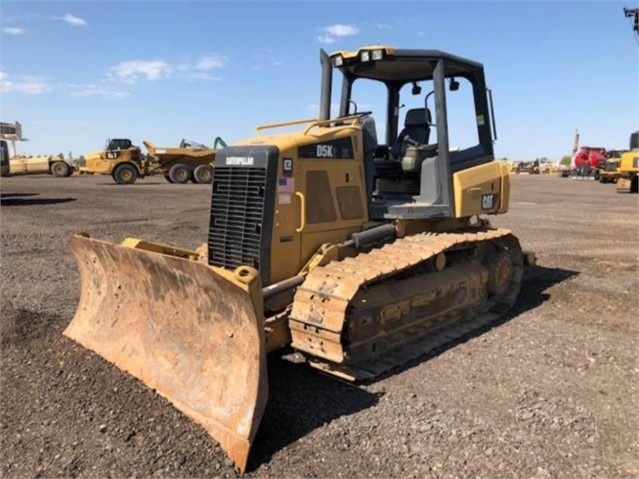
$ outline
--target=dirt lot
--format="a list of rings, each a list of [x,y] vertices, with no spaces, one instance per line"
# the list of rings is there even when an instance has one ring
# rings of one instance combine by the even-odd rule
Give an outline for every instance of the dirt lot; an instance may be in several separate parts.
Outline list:
[[[538,252],[539,266],[527,270],[522,293],[514,311],[493,328],[371,384],[354,387],[275,358],[270,363],[271,398],[257,437],[247,475],[251,477],[445,477],[626,478],[639,477],[639,348],[637,255],[639,251],[637,196],[617,195],[613,186],[548,176],[515,175],[509,214],[494,220],[494,225],[513,229],[525,246]],[[85,231],[96,237],[117,242],[129,235],[194,248],[206,240],[210,187],[202,185],[169,185],[162,179],[146,179],[133,186],[116,186],[106,177],[55,178],[36,176],[1,179],[1,235],[2,239],[1,464],[3,477],[235,477],[235,472],[213,441],[199,428],[152,391],[60,334],[73,315],[79,296],[77,270],[65,244],[72,232]]]

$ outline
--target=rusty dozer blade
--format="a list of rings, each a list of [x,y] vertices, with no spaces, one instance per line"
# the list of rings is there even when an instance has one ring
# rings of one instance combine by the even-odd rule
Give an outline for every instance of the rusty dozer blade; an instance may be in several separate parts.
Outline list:
[[[163,246],[139,242],[142,246],[130,247],[92,239],[85,235],[74,235],[69,242],[79,268],[81,280],[81,297],[75,317],[63,333],[140,380],[166,398],[178,409],[204,427],[234,462],[240,472],[245,470],[250,448],[264,411],[268,396],[261,285],[256,270],[242,267],[233,272],[208,266],[204,263],[158,252]],[[174,254],[185,251],[166,248]]]

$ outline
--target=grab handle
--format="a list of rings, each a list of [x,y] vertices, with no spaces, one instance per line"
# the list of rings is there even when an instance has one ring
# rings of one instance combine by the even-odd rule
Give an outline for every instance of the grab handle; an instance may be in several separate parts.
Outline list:
[[[296,232],[300,233],[304,230],[306,223],[306,210],[305,197],[302,192],[296,191],[295,194],[300,200],[300,225],[297,229],[296,227]]]

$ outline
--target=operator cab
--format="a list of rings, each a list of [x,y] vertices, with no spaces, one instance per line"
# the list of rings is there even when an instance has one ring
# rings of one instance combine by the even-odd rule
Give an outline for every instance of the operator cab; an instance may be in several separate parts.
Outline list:
[[[452,176],[455,172],[494,160],[493,145],[487,90],[484,77],[483,66],[479,63],[436,50],[400,50],[384,46],[370,46],[351,52],[341,51],[328,55],[322,50],[321,57],[323,68],[320,120],[329,120],[334,68],[341,73],[342,81],[339,118],[357,115],[362,117],[361,124],[363,134],[364,162],[371,219],[451,217],[453,203]],[[466,80],[473,98],[473,123],[476,129],[476,144],[456,151],[450,148],[448,131],[447,90],[453,96],[459,89],[461,79]],[[386,107],[380,122],[386,126],[385,138],[378,139],[376,124],[371,111],[358,112],[354,91],[362,83],[381,85]],[[403,102],[412,104],[405,112]]]
[[[107,145],[106,150],[112,151],[119,150],[123,150],[128,149],[132,147],[132,143],[130,139],[111,139],[107,141]]]

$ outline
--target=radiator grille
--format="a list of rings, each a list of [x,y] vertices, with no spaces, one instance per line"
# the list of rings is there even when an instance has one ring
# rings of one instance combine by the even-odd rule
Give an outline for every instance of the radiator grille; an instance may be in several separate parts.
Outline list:
[[[211,210],[211,219],[209,229],[209,264],[232,270],[241,265],[252,266],[260,271],[261,234],[262,236],[266,183],[266,168],[252,168],[216,167],[214,171]]]

